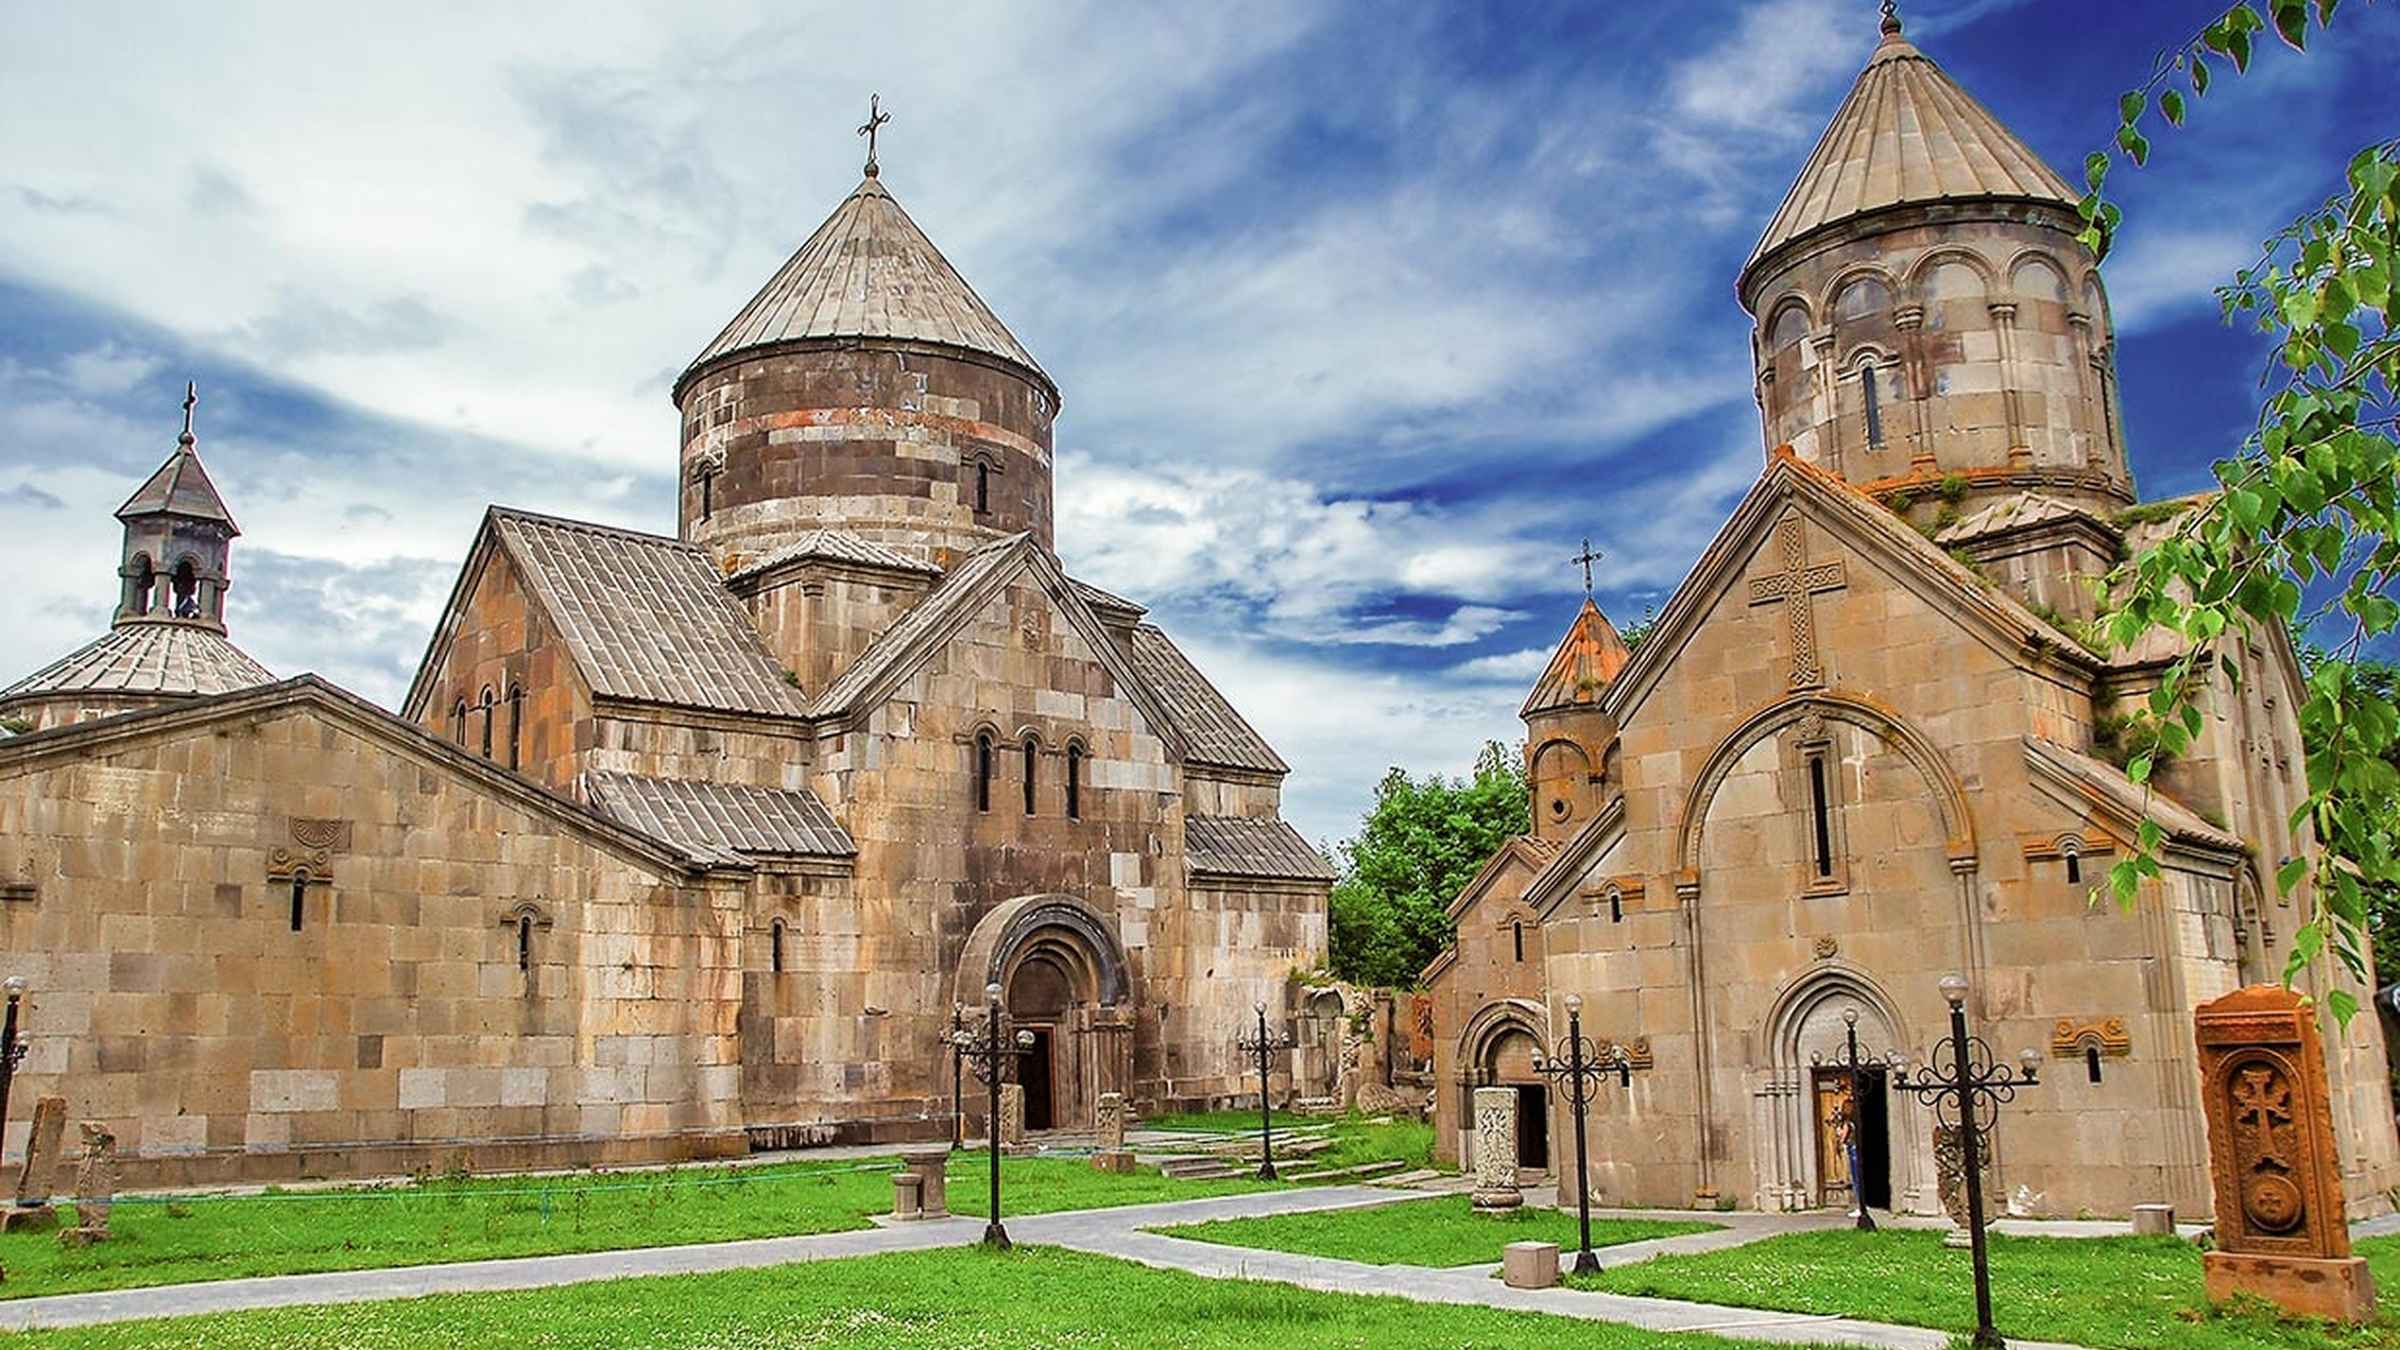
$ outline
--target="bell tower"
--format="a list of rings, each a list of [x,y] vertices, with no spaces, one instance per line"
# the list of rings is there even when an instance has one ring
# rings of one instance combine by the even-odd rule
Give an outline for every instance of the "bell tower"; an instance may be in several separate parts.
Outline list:
[[[1613,717],[1602,708],[1602,695],[1631,659],[1630,649],[1591,597],[1587,579],[1587,598],[1519,713],[1527,728],[1526,753],[1533,834],[1543,840],[1561,843],[1583,829],[1607,800],[1607,778],[1618,729]],[[1584,562],[1596,558],[1586,544]]]
[[[2094,513],[2111,513],[2135,500],[2117,412],[2111,321],[2096,261],[2078,241],[2077,193],[1902,34],[1901,20],[1886,4],[1878,45],[1768,226],[1738,280],[1739,299],[1754,319],[1755,390],[1769,453],[1780,445],[1888,501],[1969,513],[1992,495],[2033,492]]]
[[[230,543],[240,532],[200,462],[194,428],[196,384],[187,384],[183,426],[174,452],[114,514],[123,526],[120,597],[114,620],[117,625],[162,623],[188,625],[225,633],[224,603],[229,581]]]

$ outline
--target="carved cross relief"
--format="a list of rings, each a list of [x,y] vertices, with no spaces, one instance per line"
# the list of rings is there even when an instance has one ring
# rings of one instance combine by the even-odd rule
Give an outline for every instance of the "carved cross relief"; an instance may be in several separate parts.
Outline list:
[[[1839,559],[1810,565],[1806,560],[1806,526],[1798,515],[1787,517],[1777,528],[1777,539],[1783,565],[1780,571],[1750,580],[1750,605],[1786,602],[1792,658],[1789,686],[1794,689],[1819,688],[1825,683],[1816,639],[1812,595],[1846,587],[1845,564]]]

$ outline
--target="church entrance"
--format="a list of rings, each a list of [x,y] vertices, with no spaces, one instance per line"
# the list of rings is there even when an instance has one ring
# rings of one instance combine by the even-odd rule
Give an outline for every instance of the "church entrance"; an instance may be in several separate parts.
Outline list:
[[[1091,1129],[1099,1096],[1109,1092],[1132,1094],[1134,998],[1126,956],[1107,920],[1077,898],[1061,895],[1032,895],[1004,902],[976,923],[961,958],[957,979],[963,998],[979,1004],[984,983],[998,983],[1010,1026],[1033,1033],[1032,1051],[1017,1064],[1016,1081],[1024,1087],[1028,1130]]]
[[[1814,1071],[1812,1092],[1821,1205],[1853,1208],[1862,1197],[1868,1208],[1887,1209],[1891,1206],[1889,1116],[1884,1070],[1877,1068],[1864,1074],[1864,1097],[1854,1101],[1851,1075],[1847,1070],[1821,1067]]]
[[[1023,1059],[1021,1070],[1025,1102],[1026,1126],[1029,1131],[1048,1130],[1056,1127],[1052,1044],[1054,1027],[1035,1027],[1033,1051]]]
[[[1547,1171],[1550,1165],[1548,1154],[1548,1091],[1543,1085],[1516,1085],[1518,1161],[1520,1169],[1541,1172]]]

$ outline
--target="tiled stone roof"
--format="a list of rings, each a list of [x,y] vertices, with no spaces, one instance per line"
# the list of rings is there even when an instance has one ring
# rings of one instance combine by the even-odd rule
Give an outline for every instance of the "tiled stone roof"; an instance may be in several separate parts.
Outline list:
[[[735,712],[798,716],[807,710],[802,692],[788,683],[756,631],[719,581],[705,550],[680,540],[494,507],[489,515],[493,528],[597,695]]]
[[[928,560],[915,557],[850,532],[839,530],[812,530],[786,546],[744,562],[726,576],[727,581],[736,581],[798,561],[815,559],[939,575],[940,569]]]
[[[1191,815],[1186,818],[1187,859],[1192,870],[1197,873],[1305,880],[1332,880],[1336,873],[1289,823],[1278,818],[1264,819]]]
[[[194,519],[218,521],[238,536],[238,528],[187,438],[114,514],[121,520],[168,513]]]
[[[845,337],[886,338],[942,344],[996,357],[1020,367],[1056,391],[1046,373],[875,178],[865,178],[692,362],[684,377],[729,353],[794,340]]]
[[[2146,790],[2113,765],[2050,740],[2027,735],[2024,740],[2029,759],[2087,795],[2114,808],[2129,819],[2155,818],[2171,837],[2222,850],[2238,851],[2246,847],[2238,837],[2212,824],[2187,807],[2153,788]]]
[[[620,823],[701,854],[849,856],[858,852],[852,839],[813,792],[651,777],[594,770],[585,774],[592,806]]]
[[[1781,247],[1826,226],[1896,206],[1949,200],[2002,199],[2039,201],[2072,208],[2080,197],[2011,131],[1898,32],[1894,22],[1854,84],[1750,256],[1752,265]]]
[[[1147,613],[1147,608],[1138,603],[1070,576],[1069,583],[1085,601],[1097,610],[1123,615],[1137,616]]]
[[[1588,597],[1521,709],[1521,716],[1581,705],[1596,707],[1607,684],[1621,672],[1632,656],[1629,648],[1593,600]]]
[[[2115,530],[2104,518],[2086,508],[2039,493],[2025,492],[2006,496],[1938,531],[1934,537],[1936,543],[1944,547],[1957,546],[1993,535],[2043,525],[2081,519],[2113,534]]]
[[[1188,762],[1278,774],[1287,773],[1290,767],[1157,626],[1143,623],[1133,630],[1134,665],[1161,700],[1189,744]]]
[[[0,701],[62,693],[81,692],[176,696],[220,694],[274,682],[275,676],[216,631],[196,625],[168,621],[125,623],[0,692]]]

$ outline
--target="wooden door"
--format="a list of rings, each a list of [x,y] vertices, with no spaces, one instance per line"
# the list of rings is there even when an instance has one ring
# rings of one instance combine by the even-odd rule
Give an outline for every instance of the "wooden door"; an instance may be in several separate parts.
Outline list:
[[[1850,1203],[1851,1175],[1848,1150],[1855,1127],[1849,1075],[1843,1070],[1818,1069],[1814,1075],[1814,1116],[1820,1189],[1819,1204]]]

